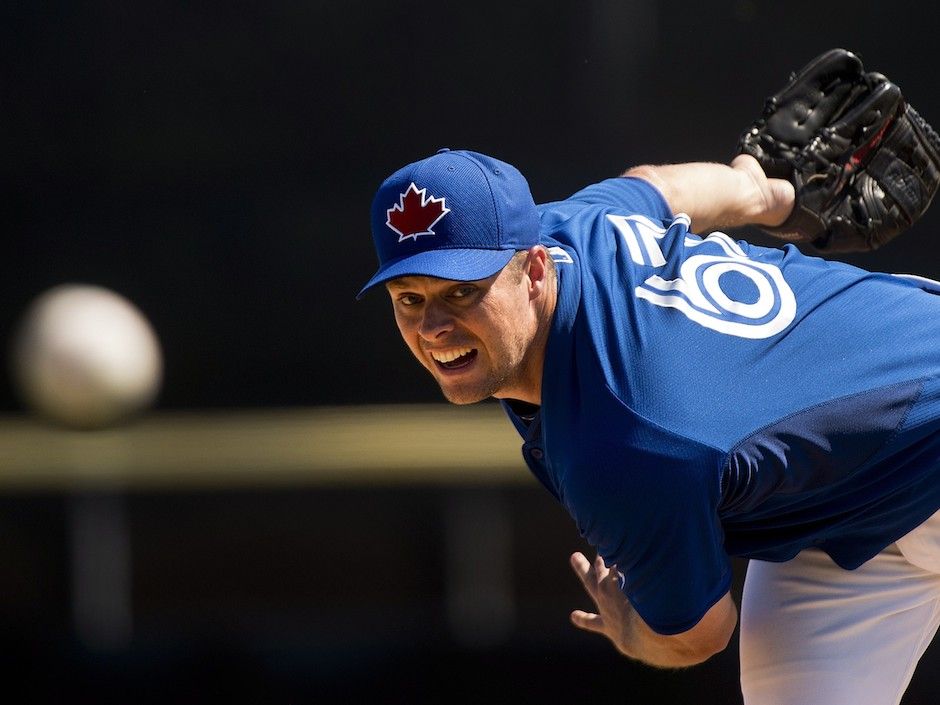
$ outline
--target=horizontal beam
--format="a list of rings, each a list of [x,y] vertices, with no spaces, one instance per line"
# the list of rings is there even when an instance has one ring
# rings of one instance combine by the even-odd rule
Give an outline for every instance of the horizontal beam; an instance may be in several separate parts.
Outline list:
[[[499,484],[531,481],[521,458],[519,438],[496,404],[485,403],[467,407],[444,405],[406,405],[152,413],[122,427],[97,431],[73,431],[60,429],[23,416],[0,416],[0,492],[90,489],[184,489],[298,485]]]

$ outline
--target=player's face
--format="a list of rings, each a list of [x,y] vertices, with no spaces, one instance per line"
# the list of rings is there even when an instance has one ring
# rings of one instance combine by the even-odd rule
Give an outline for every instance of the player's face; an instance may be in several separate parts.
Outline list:
[[[482,280],[463,282],[423,276],[410,276],[391,281],[387,285],[393,304],[397,325],[410,350],[439,383],[446,398],[456,404],[473,403],[492,396],[527,399],[531,397],[532,385],[540,385],[540,370],[533,364],[532,343],[539,325],[535,311],[530,304],[529,277],[511,264],[496,275]]]

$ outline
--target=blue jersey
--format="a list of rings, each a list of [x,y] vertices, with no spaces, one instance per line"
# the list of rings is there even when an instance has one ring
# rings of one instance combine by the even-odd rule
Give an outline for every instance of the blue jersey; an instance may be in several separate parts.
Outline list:
[[[503,405],[525,440],[522,451],[531,470],[570,512],[583,536],[624,575],[624,592],[643,619],[660,634],[690,629],[731,586],[729,554],[783,562],[809,546],[821,547],[844,569],[856,568],[940,509],[940,293],[934,282],[875,273],[801,254],[795,247],[759,248],[717,232],[704,238],[688,233],[689,218],[672,214],[659,192],[642,180],[618,177],[590,186],[566,200],[540,206],[542,237],[556,260],[560,292],[546,351],[541,408],[529,417],[512,402]]]

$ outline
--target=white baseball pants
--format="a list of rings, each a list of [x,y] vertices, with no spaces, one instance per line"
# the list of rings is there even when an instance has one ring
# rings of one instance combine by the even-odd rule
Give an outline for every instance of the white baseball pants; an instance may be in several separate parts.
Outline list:
[[[740,659],[742,689],[746,705],[898,705],[917,664],[940,625],[940,511],[922,525],[853,572],[841,569],[820,550],[806,550],[789,562],[779,563],[752,560],[748,567],[741,609]]]

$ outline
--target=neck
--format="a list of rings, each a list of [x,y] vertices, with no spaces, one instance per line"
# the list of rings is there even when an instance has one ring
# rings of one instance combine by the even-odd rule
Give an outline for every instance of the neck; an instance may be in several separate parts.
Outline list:
[[[543,374],[546,349],[557,303],[558,291],[557,273],[552,269],[547,284],[544,295],[539,297],[535,303],[535,314],[537,318],[537,327],[527,352],[522,376],[515,385],[494,395],[497,398],[509,398],[540,406]]]

